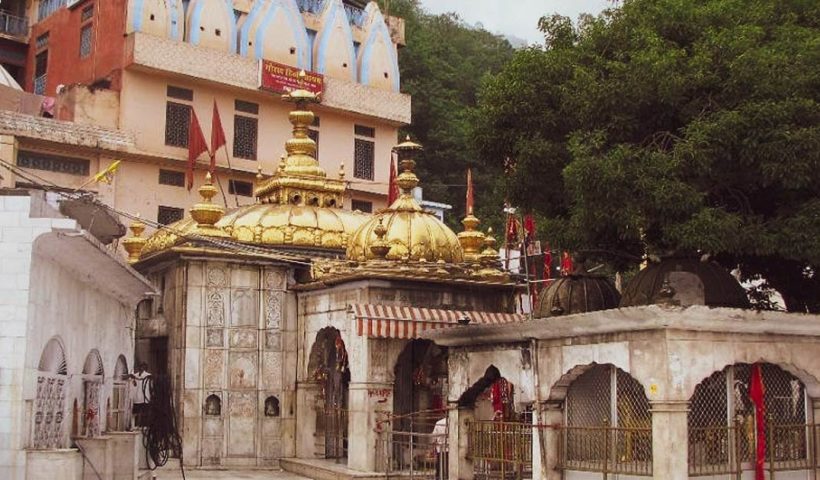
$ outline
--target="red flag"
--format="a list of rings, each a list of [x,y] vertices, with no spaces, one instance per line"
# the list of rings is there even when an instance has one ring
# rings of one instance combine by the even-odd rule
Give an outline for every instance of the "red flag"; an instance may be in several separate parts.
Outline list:
[[[212,153],[210,159],[210,173],[213,174],[216,166],[215,156],[218,149],[221,147],[226,145],[226,139],[224,131],[216,102],[214,99],[211,136],[211,143]]]
[[[467,182],[466,205],[466,215],[472,215],[474,210],[474,193],[471,169],[468,169],[467,174]]]
[[[206,140],[203,134],[197,117],[193,109],[191,109],[191,119],[189,128],[188,147],[189,151],[188,158],[188,162],[186,174],[187,180],[187,186],[188,192],[193,188],[193,171],[198,157],[205,152],[209,152]]]
[[[390,172],[388,192],[388,207],[392,205],[399,197],[399,190],[397,182],[397,171],[395,161],[391,155],[390,168]]]
[[[507,245],[515,245],[518,241],[518,232],[519,224],[517,219],[514,215],[510,214],[508,217],[506,232],[506,241]]]
[[[535,224],[532,215],[529,214],[524,217],[524,229],[526,237],[525,241],[529,242],[533,241],[535,236]]]
[[[552,263],[552,258],[551,251],[548,244],[544,252],[544,271],[543,280],[547,280],[551,279],[552,273],[551,269]]]
[[[573,271],[573,263],[571,255],[568,251],[564,251],[562,255],[561,266],[561,272],[563,276],[570,275]]]
[[[766,422],[765,416],[766,412],[764,399],[765,389],[763,382],[761,364],[755,363],[752,368],[751,384],[749,391],[749,395],[755,407],[755,416],[757,432],[756,458],[755,461],[755,480],[764,480],[764,467],[766,447],[766,430],[765,426]]]

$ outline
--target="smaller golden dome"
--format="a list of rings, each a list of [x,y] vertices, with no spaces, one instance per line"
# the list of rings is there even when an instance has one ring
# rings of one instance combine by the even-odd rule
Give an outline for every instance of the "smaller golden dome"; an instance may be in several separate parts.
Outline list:
[[[347,259],[361,262],[380,258],[376,253],[382,251],[382,242],[386,243],[389,248],[383,259],[417,262],[437,262],[441,260],[447,263],[462,263],[464,258],[461,245],[456,234],[433,214],[422,209],[413,197],[412,192],[420,181],[414,172],[415,161],[409,157],[421,150],[421,146],[408,140],[394,148],[399,156],[401,173],[396,179],[401,191],[399,198],[390,206],[377,214],[355,232],[347,250]],[[387,232],[380,232],[383,227]]]

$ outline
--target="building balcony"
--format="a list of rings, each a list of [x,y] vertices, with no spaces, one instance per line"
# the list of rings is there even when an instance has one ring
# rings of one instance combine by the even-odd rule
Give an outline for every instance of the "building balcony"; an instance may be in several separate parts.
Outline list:
[[[4,11],[0,11],[0,35],[24,42],[27,40],[29,29],[29,25],[28,18],[14,15]]]
[[[165,74],[220,86],[240,89],[249,92],[259,92],[260,62],[241,56],[137,32],[129,35],[127,39],[125,69]],[[409,95],[375,88],[357,83],[325,76],[322,100],[322,106],[333,110],[370,117],[396,125],[410,124],[411,119],[411,99]]]

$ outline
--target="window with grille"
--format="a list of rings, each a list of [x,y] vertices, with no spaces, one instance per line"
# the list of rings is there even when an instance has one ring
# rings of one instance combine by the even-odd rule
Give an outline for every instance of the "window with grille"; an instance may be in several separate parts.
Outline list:
[[[38,152],[26,151],[22,150],[18,152],[17,163],[19,167],[34,169],[81,176],[89,176],[90,163],[88,160],[54,155],[44,154]]]
[[[352,202],[352,210],[356,210],[367,213],[373,213],[373,203],[368,201],[358,200],[353,199]]]
[[[81,22],[84,22],[91,19],[93,17],[94,9],[94,5],[89,5],[82,10],[81,15]]]
[[[159,172],[159,184],[180,187],[185,187],[185,176],[184,172],[174,171],[170,170],[160,169]]]
[[[48,50],[43,50],[35,55],[34,84],[33,86],[35,94],[42,95],[46,94],[48,57]]]
[[[691,399],[688,417],[689,452],[689,468],[691,476],[731,474],[741,472],[754,462],[756,453],[756,411],[750,393],[753,366],[748,364],[737,364],[714,374],[697,386]],[[800,380],[775,365],[762,364],[761,371],[764,388],[763,401],[766,413],[765,423],[768,435],[765,447],[765,461],[770,463],[773,456],[775,470],[800,468],[807,460],[807,448],[806,439],[811,436],[807,422],[807,397],[804,386]]]
[[[35,41],[35,48],[38,50],[48,47],[50,34],[47,32],[37,37]]]
[[[236,111],[250,114],[255,115],[259,115],[259,105],[256,103],[239,100],[235,100],[235,109]]]
[[[93,24],[90,23],[85,25],[81,28],[80,35],[80,58],[84,58],[88,57],[91,53],[92,48]]]
[[[180,208],[171,207],[165,206],[159,206],[158,211],[157,222],[163,225],[168,225],[183,219],[184,215],[184,210]]]
[[[186,148],[188,147],[188,141],[192,107],[189,105],[168,101],[166,107],[165,145]]]
[[[258,119],[256,118],[243,115],[235,115],[234,120],[234,130],[233,153],[234,157],[252,160],[257,160],[258,125]]]
[[[651,416],[649,402],[642,386],[627,373],[611,365],[595,365],[577,378],[569,387],[566,400],[566,421],[562,464],[565,469],[595,471],[639,475],[652,474]]]
[[[354,132],[356,136],[360,136],[364,137],[373,138],[375,137],[375,128],[359,125],[354,125]]]
[[[355,140],[354,163],[354,177],[359,179],[372,180],[374,179],[375,145],[372,141],[356,138]]]
[[[229,193],[232,194],[251,197],[253,194],[253,185],[249,182],[242,181],[236,180],[229,180]]]
[[[169,85],[167,88],[167,97],[176,99],[178,100],[193,101],[193,91],[189,89]]]

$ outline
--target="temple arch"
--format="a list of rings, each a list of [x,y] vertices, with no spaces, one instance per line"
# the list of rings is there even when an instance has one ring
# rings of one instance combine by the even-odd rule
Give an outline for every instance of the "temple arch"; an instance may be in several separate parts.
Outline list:
[[[109,406],[108,423],[107,431],[126,431],[130,425],[131,401],[128,386],[128,368],[127,361],[124,355],[119,355],[115,364],[112,377],[112,394]]]
[[[38,365],[37,388],[35,400],[32,430],[31,446],[36,449],[60,448],[65,447],[66,438],[64,427],[66,392],[68,388],[67,365],[64,347],[61,340],[57,337],[52,337],[46,344],[41,354]]]
[[[103,414],[101,397],[104,378],[104,372],[103,363],[98,349],[93,349],[87,354],[82,371],[83,399],[80,421],[81,428],[79,434],[90,437],[95,437],[101,435],[101,425],[100,418]]]
[[[318,332],[309,356],[308,373],[310,381],[316,383],[319,387],[315,405],[316,421],[317,454],[325,458],[347,458],[347,416],[350,376],[347,351],[339,330],[333,327],[325,327]]]

